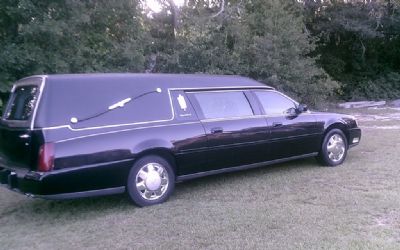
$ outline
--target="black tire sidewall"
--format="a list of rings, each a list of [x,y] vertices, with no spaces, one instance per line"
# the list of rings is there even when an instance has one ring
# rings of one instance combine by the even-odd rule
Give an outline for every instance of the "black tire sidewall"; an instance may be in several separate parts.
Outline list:
[[[343,163],[347,156],[348,148],[348,144],[347,139],[345,135],[342,130],[338,129],[332,129],[325,135],[321,150],[319,156],[321,163],[327,166],[333,166],[331,167],[337,166]],[[345,145],[345,151],[343,156],[341,160],[337,162],[332,161],[329,157],[327,150],[327,145],[329,141],[329,139],[335,134],[337,134],[341,136],[344,141]]]
[[[135,162],[129,173],[126,186],[128,195],[133,203],[140,207],[148,206],[163,203],[169,198],[173,191],[175,186],[175,174],[169,162],[163,158],[158,156],[152,155],[142,157]],[[151,200],[153,201],[146,200],[142,197],[137,189],[135,184],[136,180],[136,176],[141,167],[149,163],[157,163],[163,166],[166,170],[168,174],[169,182],[167,191],[165,192],[163,196],[156,200]]]

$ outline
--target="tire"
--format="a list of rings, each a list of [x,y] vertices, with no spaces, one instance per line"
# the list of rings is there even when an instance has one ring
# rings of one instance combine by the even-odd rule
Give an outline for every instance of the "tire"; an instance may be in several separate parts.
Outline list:
[[[152,156],[145,156],[136,161],[130,171],[127,182],[127,189],[129,197],[133,203],[140,207],[148,206],[162,203],[167,200],[174,190],[175,184],[175,174],[170,164],[162,157],[150,155]]]
[[[325,136],[318,156],[317,157],[318,161],[323,165],[328,166],[337,166],[343,163],[347,155],[348,148],[348,144],[347,139],[345,135],[342,130],[338,129],[331,129]]]

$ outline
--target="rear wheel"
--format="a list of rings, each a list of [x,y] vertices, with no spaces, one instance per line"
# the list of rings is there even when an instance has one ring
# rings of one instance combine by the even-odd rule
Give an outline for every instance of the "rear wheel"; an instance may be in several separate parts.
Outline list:
[[[135,204],[141,207],[162,203],[167,200],[174,190],[175,182],[175,175],[170,164],[164,159],[158,156],[146,156],[136,161],[129,174],[127,185],[128,195]]]
[[[323,165],[330,166],[336,166],[342,164],[346,157],[347,156],[348,144],[346,137],[343,132],[339,129],[331,129],[326,135],[322,144],[319,154],[317,158]]]

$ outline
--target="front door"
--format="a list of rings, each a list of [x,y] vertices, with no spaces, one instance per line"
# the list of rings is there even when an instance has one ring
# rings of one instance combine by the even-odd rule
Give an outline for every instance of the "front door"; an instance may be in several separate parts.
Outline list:
[[[296,113],[297,104],[293,100],[282,94],[276,91],[266,90],[258,90],[253,92],[259,101],[264,112],[265,113],[268,126],[271,132],[270,137],[271,147],[269,160],[272,160],[304,155],[314,153],[319,151],[319,146],[320,134],[318,131],[317,123],[313,115],[310,112]]]

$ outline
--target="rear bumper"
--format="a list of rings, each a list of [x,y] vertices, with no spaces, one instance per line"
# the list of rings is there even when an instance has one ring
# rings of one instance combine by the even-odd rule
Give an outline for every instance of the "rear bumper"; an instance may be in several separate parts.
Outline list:
[[[353,147],[359,144],[361,139],[361,129],[359,128],[351,128],[353,129],[349,129],[348,134],[348,140],[349,148]]]
[[[17,169],[10,169],[2,167],[0,167],[0,184],[5,187],[13,191],[24,194],[33,193],[40,193],[40,182],[24,178],[25,174],[21,174]]]
[[[62,169],[44,173],[19,169],[10,167],[0,166],[0,185],[11,190],[31,197],[58,200],[108,195],[121,193],[125,192],[126,179],[130,170],[131,160],[125,160],[108,163],[99,164],[75,168]]]

